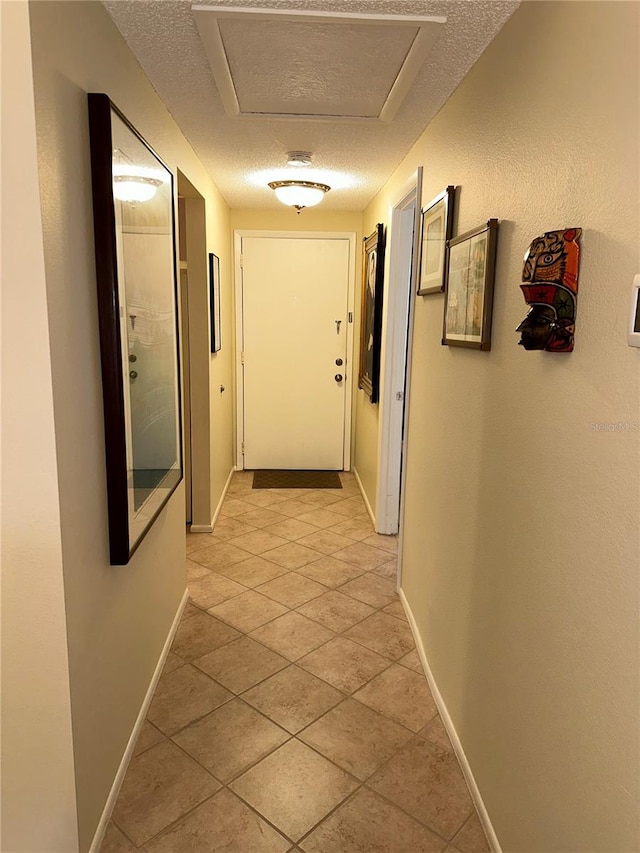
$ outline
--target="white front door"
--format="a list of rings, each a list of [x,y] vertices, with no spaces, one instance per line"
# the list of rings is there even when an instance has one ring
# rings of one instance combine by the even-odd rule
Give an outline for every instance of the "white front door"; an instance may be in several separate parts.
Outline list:
[[[342,470],[344,465],[345,414],[347,363],[348,290],[350,262],[350,239],[301,238],[293,237],[242,237],[242,330],[244,413],[244,467],[248,469],[307,469]]]

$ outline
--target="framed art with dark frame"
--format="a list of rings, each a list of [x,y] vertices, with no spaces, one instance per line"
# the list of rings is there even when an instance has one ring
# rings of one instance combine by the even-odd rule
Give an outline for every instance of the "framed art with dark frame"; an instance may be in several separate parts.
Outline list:
[[[98,307],[103,393],[109,545],[111,565],[126,565],[182,478],[182,435],[179,375],[174,199],[174,178],[169,169],[106,94],[88,94],[90,146]]]
[[[221,330],[220,297],[220,259],[213,253],[209,253],[210,304],[211,349],[212,354],[218,352],[221,348]]]
[[[373,233],[364,240],[363,275],[358,388],[363,389],[369,396],[372,403],[377,403],[379,398],[379,381],[380,367],[384,273],[385,235],[383,223],[379,223]]]
[[[443,292],[446,284],[447,254],[447,242],[451,239],[453,231],[453,217],[455,186],[448,186],[421,210],[421,249],[420,272],[417,294],[422,295]]]
[[[448,244],[448,267],[444,314],[443,345],[467,347],[488,351],[491,347],[491,327],[498,226],[498,219],[489,219],[486,224],[450,240]]]

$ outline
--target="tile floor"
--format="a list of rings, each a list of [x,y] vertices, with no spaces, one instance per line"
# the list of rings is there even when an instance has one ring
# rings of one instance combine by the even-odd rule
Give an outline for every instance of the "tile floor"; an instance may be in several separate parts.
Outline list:
[[[237,853],[486,853],[489,849],[455,757],[429,691],[395,587],[396,538],[375,535],[352,474],[341,474],[343,490],[251,490],[252,473],[235,474],[213,534],[188,535],[187,571],[191,596],[160,680],[102,846],[102,853],[209,853],[216,850]]]

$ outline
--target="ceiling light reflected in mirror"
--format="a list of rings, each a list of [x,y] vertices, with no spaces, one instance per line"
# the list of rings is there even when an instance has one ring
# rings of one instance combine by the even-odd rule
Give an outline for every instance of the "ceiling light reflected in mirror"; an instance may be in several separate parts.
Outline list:
[[[167,178],[161,170],[138,166],[127,163],[114,163],[112,171],[114,197],[121,201],[135,204],[149,201],[154,197],[159,186],[167,182]]]

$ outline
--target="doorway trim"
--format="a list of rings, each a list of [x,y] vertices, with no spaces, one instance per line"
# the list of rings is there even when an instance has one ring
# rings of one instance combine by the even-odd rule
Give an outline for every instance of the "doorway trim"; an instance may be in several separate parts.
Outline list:
[[[178,169],[177,174],[178,195],[183,198],[183,219],[180,236],[184,241],[184,266],[180,263],[179,281],[185,280],[187,285],[186,304],[188,313],[186,317],[181,316],[181,333],[187,323],[189,330],[189,344],[188,351],[190,386],[189,404],[190,408],[191,474],[191,531],[196,532],[208,532],[212,531],[211,482],[211,444],[209,354],[209,307],[207,258],[206,249],[206,207],[204,197],[185,175]]]
[[[343,462],[344,470],[351,470],[352,412],[354,377],[357,382],[357,370],[353,370],[354,360],[353,341],[356,257],[356,232],[250,230],[239,229],[234,231],[234,283],[235,295],[236,375],[236,470],[243,470],[244,466],[242,447],[244,436],[243,327],[242,249],[242,238],[247,237],[282,239],[340,239],[349,241],[347,308],[348,316],[346,350],[347,354],[343,443]]]
[[[383,345],[378,453],[378,475],[376,501],[376,531],[383,534],[401,533],[402,472],[404,447],[404,429],[408,404],[408,395],[411,354],[411,335],[414,301],[413,296],[418,273],[422,184],[422,167],[418,167],[390,205],[390,239],[388,276],[387,305],[383,338]],[[400,577],[400,563],[399,559],[398,582]]]

